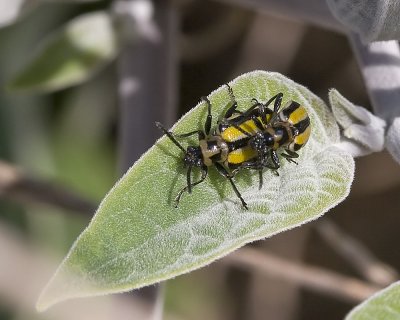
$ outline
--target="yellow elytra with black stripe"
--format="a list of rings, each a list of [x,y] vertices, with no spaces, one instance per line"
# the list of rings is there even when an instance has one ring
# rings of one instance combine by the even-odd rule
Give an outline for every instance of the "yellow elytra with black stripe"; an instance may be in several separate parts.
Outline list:
[[[261,170],[267,168],[277,170],[280,166],[279,154],[291,162],[296,162],[292,159],[299,156],[296,152],[306,144],[311,134],[311,130],[310,119],[304,106],[295,101],[289,101],[285,107],[281,108],[283,93],[278,93],[270,99],[264,104],[255,100],[255,104],[246,111],[227,119],[218,126],[218,134],[229,144],[234,146],[234,151],[228,159],[231,164],[238,164],[238,168],[247,168]],[[268,107],[273,103],[273,111]]]
[[[270,109],[266,109],[267,115],[262,115],[260,109],[262,104],[258,103],[259,107],[253,108],[250,113],[237,115],[229,118],[218,126],[218,130],[217,134],[226,142],[235,146],[235,154],[240,153],[242,149],[246,156],[240,157],[245,161],[255,158],[254,152],[249,151],[249,147],[244,149],[238,147],[239,143],[246,143],[250,145],[252,140],[256,137],[263,137],[264,141],[264,148],[270,148],[273,150],[277,150],[282,147],[293,152],[297,151],[306,144],[310,136],[311,132],[310,120],[306,108],[295,101],[289,101],[285,107],[274,115],[274,112]],[[231,157],[236,159],[238,157]]]
[[[287,149],[294,152],[297,151],[306,144],[310,136],[311,132],[310,119],[306,110],[305,107],[294,101],[290,101],[287,105],[282,111],[280,111],[278,116],[279,122],[270,125],[273,127],[277,127],[283,124],[289,124],[289,126],[285,125],[283,126],[288,128],[287,129],[291,131],[287,135],[287,139],[280,142],[278,146],[286,146]]]
[[[273,97],[265,104],[259,103],[251,108],[252,118],[257,127],[257,131],[249,140],[249,145],[257,154],[258,162],[254,165],[250,167],[260,170],[261,167],[277,170],[280,166],[279,154],[290,162],[296,163],[293,159],[299,157],[297,151],[305,145],[310,137],[311,129],[310,119],[305,107],[294,101],[289,101],[285,107],[281,110],[280,109],[283,94],[279,93]],[[266,113],[269,121],[258,121],[258,117],[263,118]],[[267,106],[274,101],[274,110],[267,109]],[[243,116],[246,117],[247,113]]]
[[[221,124],[219,128],[221,137],[227,142],[233,142],[244,139],[248,138],[248,136],[242,132],[247,132],[248,134],[253,135],[260,131],[253,119],[242,120],[242,116],[237,116],[227,120],[237,122],[238,126],[242,131],[231,125],[223,128],[221,131]],[[258,115],[257,120],[261,122],[262,118]],[[270,118],[268,114],[265,121],[268,122]]]
[[[243,164],[249,162],[256,163],[258,153],[249,145],[249,141],[252,136],[261,131],[261,130],[254,121],[254,117],[259,121],[263,120],[258,114],[258,110],[254,108],[254,111],[249,114],[245,115],[239,113],[224,119],[220,122],[215,131],[215,135],[219,136],[228,145],[229,151],[225,160],[225,165],[231,169],[234,169]],[[265,121],[269,121],[271,115],[269,114],[265,117]]]
[[[252,148],[248,145],[245,146],[240,148],[238,148],[229,152],[227,158],[227,162],[230,168],[234,168],[246,162],[256,160],[257,158],[257,151]]]

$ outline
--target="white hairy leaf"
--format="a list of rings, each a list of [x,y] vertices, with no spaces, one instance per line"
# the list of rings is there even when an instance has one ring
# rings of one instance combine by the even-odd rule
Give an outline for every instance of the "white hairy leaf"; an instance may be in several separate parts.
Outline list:
[[[382,119],[374,115],[366,109],[353,104],[345,98],[336,90],[332,89],[329,93],[329,99],[333,113],[342,130],[341,142],[338,147],[345,149],[355,157],[369,154],[373,152],[378,152],[383,150],[384,146],[384,138],[386,122]]]
[[[400,164],[400,117],[396,117],[390,126],[386,136],[386,147],[387,149],[395,160]]]
[[[361,1],[345,0],[326,0],[334,16],[351,30],[355,31],[357,33],[367,42],[387,40],[396,40],[400,39],[400,26],[399,22],[400,10],[400,2],[397,0],[365,0]]]

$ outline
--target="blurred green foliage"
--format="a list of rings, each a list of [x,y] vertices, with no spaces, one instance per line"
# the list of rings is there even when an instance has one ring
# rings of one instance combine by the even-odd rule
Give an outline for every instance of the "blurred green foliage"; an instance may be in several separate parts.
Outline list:
[[[115,134],[115,116],[116,104],[114,70],[113,66],[106,68],[85,84],[45,95],[13,93],[6,89],[6,84],[31,60],[33,51],[50,35],[76,16],[97,10],[108,8],[110,1],[77,4],[45,3],[27,12],[13,24],[0,29],[0,158],[21,167],[30,174],[39,178],[56,182],[71,189],[96,203],[100,200],[116,180]],[[5,222],[22,233],[24,237],[59,256],[63,255],[88,221],[90,213],[85,217],[65,212],[59,208],[33,205],[22,205],[6,200],[0,200],[0,222]],[[0,307],[1,320],[12,318],[9,312]]]

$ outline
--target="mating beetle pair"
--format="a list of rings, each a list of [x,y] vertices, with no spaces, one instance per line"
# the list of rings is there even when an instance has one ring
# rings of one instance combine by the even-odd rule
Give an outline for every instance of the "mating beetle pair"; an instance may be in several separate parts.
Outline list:
[[[226,85],[228,89],[232,104],[217,125],[215,129],[211,130],[212,119],[211,110],[211,104],[208,98],[202,97],[207,106],[207,115],[203,130],[197,130],[183,134],[174,134],[165,129],[159,122],[155,123],[169,138],[172,142],[184,152],[184,164],[188,167],[187,174],[187,185],[178,194],[175,200],[176,208],[184,192],[191,193],[193,187],[204,181],[208,173],[208,167],[215,166],[219,173],[229,180],[235,193],[240,200],[244,208],[248,209],[247,204],[242,197],[233,180],[234,175],[241,169],[251,169],[258,170],[260,177],[260,189],[262,185],[262,172],[266,167],[275,171],[281,166],[277,150],[284,149],[280,154],[291,162],[296,162],[292,159],[298,157],[297,151],[306,144],[311,133],[310,120],[304,107],[292,100],[281,110],[283,94],[279,92],[264,104],[253,98],[253,105],[247,110],[243,112],[237,110],[237,102],[230,86]],[[185,150],[176,138],[188,137],[194,134],[198,134],[199,146],[190,146]],[[201,171],[201,179],[192,183],[191,175],[192,167],[199,167]],[[268,107],[273,103],[273,111]]]

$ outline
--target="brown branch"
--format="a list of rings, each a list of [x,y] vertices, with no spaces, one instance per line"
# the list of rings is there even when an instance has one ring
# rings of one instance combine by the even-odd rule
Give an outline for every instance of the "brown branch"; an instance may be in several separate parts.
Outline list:
[[[345,276],[339,274],[322,268],[298,264],[265,252],[250,248],[243,248],[222,259],[223,263],[234,265],[241,268],[253,271],[258,271],[270,274],[281,279],[287,280],[312,290],[332,296],[342,300],[353,302],[357,303],[364,300],[382,288],[359,280],[351,277]]]
[[[315,224],[316,229],[322,238],[344,258],[367,280],[378,285],[386,286],[398,279],[398,273],[390,266],[380,261],[374,256],[372,252],[356,239],[345,233],[334,223],[326,219]]]
[[[90,216],[95,212],[96,205],[90,201],[67,189],[54,183],[42,180],[29,176],[17,167],[3,161],[0,161],[0,197],[27,203],[38,203],[56,206],[64,209],[73,211]]]

